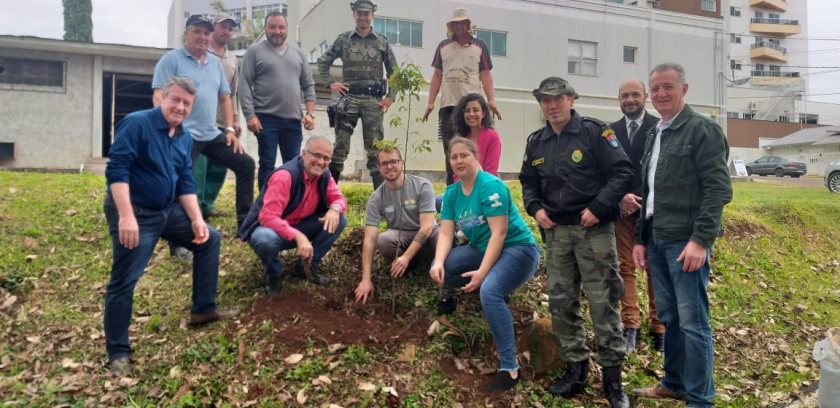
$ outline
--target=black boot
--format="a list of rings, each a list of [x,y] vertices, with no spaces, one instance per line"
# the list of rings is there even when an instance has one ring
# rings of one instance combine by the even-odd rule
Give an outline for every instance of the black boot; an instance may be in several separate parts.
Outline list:
[[[550,384],[546,389],[552,396],[560,396],[564,398],[569,398],[580,393],[584,387],[588,385],[589,365],[589,359],[583,361],[571,363],[567,363],[566,371],[560,379]]]
[[[458,289],[445,284],[444,284],[441,291],[439,297],[438,312],[438,316],[450,315],[450,314],[454,313],[457,308],[458,301],[457,297],[458,293]]]
[[[628,397],[621,382],[621,365],[611,367],[603,367],[603,389],[606,396],[609,401],[612,408],[630,408],[630,405]]]
[[[378,173],[371,173],[372,182],[374,190],[376,190],[384,181],[384,180],[380,173],[376,172]]]
[[[339,181],[341,173],[336,171],[330,170],[331,175],[337,185],[339,182]]]
[[[282,275],[266,275],[266,293],[269,297],[280,293],[282,287],[282,283],[281,281]]]
[[[632,354],[635,350],[639,334],[639,328],[625,328],[623,334],[625,340],[626,346],[626,354]]]
[[[665,347],[665,334],[663,333],[654,333],[656,332],[652,333],[653,341],[653,347],[656,351],[660,353],[664,353]]]

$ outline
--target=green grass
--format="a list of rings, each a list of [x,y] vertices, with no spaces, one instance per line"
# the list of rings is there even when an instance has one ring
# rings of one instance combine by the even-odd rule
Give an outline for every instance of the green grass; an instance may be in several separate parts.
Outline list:
[[[181,325],[189,313],[190,263],[168,258],[165,245],[160,244],[135,292],[134,320],[132,325],[133,365],[138,371],[132,380],[121,382],[108,377],[102,325],[103,300],[111,266],[111,244],[102,210],[104,178],[88,175],[0,172],[0,305],[12,295],[18,298],[13,305],[0,309],[0,400],[6,406],[219,406],[292,406],[299,390],[304,389],[308,407],[330,402],[344,406],[385,406],[385,393],[359,390],[359,382],[397,386],[404,406],[452,406],[455,402],[483,404],[483,399],[465,400],[468,393],[442,371],[439,362],[466,348],[462,340],[451,336],[424,336],[411,363],[396,362],[403,345],[352,346],[334,353],[327,352],[324,340],[316,336],[305,339],[305,359],[293,366],[282,361],[300,345],[274,343],[272,333],[279,328],[273,320],[259,320],[245,332],[236,332],[228,321],[197,330],[182,330]],[[840,321],[840,240],[837,221],[840,217],[840,197],[822,188],[798,188],[761,183],[735,183],[735,199],[725,210],[725,237],[718,240],[713,252],[713,277],[710,289],[715,347],[715,372],[719,406],[748,407],[778,403],[818,377],[818,367],[809,356],[813,344]],[[218,300],[221,308],[236,307],[248,313],[263,293],[261,265],[250,248],[234,240],[235,219],[228,217],[210,222],[223,233]],[[382,272],[388,265],[378,261],[374,284],[380,302],[390,307],[392,297],[400,310],[415,310],[431,319],[435,313],[437,289],[427,278],[393,283]],[[495,402],[505,406],[537,402],[547,407],[600,406],[600,384],[593,384],[581,398],[571,401],[551,398],[541,389],[551,376],[521,382],[517,391]],[[476,296],[464,296],[453,321],[468,337],[476,351],[493,344]],[[661,373],[662,357],[643,351],[631,356],[625,366],[626,388],[651,385]],[[542,273],[514,294],[514,303],[523,315],[549,316],[538,298],[546,283]],[[350,205],[348,230],[363,226],[364,207],[371,190],[368,185],[341,184]],[[343,282],[357,282],[359,268],[338,257],[334,274]],[[233,185],[227,184],[218,203],[220,210],[233,211]],[[510,183],[515,203],[521,206],[521,190],[517,183]],[[632,406],[674,406],[643,400],[633,400]],[[331,385],[313,385],[313,380],[324,374],[333,381]],[[311,290],[308,285],[290,281],[290,290]],[[645,288],[640,288],[640,304],[646,305]],[[526,223],[535,231],[536,223],[525,214]],[[492,365],[493,356],[479,356]]]

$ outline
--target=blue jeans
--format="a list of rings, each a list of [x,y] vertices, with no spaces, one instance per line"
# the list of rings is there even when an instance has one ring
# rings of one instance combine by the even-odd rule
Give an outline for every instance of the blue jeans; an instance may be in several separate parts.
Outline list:
[[[713,342],[709,320],[709,303],[707,293],[710,272],[709,249],[706,254],[706,262],[695,272],[687,273],[682,270],[684,264],[676,260],[689,241],[656,240],[648,234],[647,253],[650,276],[654,287],[655,303],[659,318],[665,327],[665,342],[664,367],[665,375],[661,381],[663,387],[678,395],[685,396],[688,406],[705,407],[712,407],[715,394],[713,378]]]
[[[500,357],[500,371],[515,371],[519,369],[516,359],[515,340],[512,318],[504,297],[529,280],[539,267],[540,249],[535,245],[520,245],[504,248],[496,262],[483,281],[480,290],[480,298],[483,312],[493,334],[497,351]],[[462,273],[478,270],[485,254],[472,246],[460,246],[452,249],[444,263],[444,284],[450,287],[460,288],[469,283],[470,279],[462,277]]]
[[[279,251],[298,248],[295,240],[285,240],[273,230],[259,225],[253,232],[248,242],[250,246],[255,252],[262,263],[264,271],[268,276],[281,276],[283,271],[283,264],[278,255]],[[312,265],[318,265],[340,235],[347,223],[347,217],[342,214],[335,232],[331,234],[323,228],[323,223],[317,220],[324,215],[313,215],[292,226],[305,235],[310,241],[313,247]]]
[[[443,202],[443,198],[444,194],[443,193],[435,196],[435,206],[437,213],[441,213],[442,206]]]
[[[104,312],[104,326],[106,346],[110,361],[131,355],[132,350],[129,344],[129,329],[132,313],[134,289],[145,269],[152,255],[158,240],[162,238],[193,252],[192,306],[191,313],[196,314],[208,313],[217,309],[215,300],[217,287],[221,238],[219,232],[208,225],[209,239],[204,243],[199,245],[192,243],[194,236],[190,220],[182,206],[176,203],[170,203],[164,210],[155,210],[136,205],[132,206],[139,229],[139,245],[133,249],[125,248],[119,241],[119,215],[113,200],[109,194],[104,201],[103,208],[112,240],[113,254],[113,264],[106,294]]]
[[[258,142],[259,167],[258,174],[258,188],[260,192],[267,181],[268,176],[275,168],[278,145],[280,150],[282,161],[287,162],[300,154],[302,139],[302,125],[300,120],[294,119],[287,119],[267,114],[257,113],[256,115],[262,126],[261,132],[255,134]]]

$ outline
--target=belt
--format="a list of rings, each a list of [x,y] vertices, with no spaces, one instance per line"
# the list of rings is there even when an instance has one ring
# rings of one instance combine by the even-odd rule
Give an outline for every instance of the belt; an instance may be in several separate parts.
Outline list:
[[[382,96],[377,92],[376,92],[373,85],[367,86],[354,85],[350,85],[348,91],[349,94],[358,95],[362,95],[377,96],[375,97]]]

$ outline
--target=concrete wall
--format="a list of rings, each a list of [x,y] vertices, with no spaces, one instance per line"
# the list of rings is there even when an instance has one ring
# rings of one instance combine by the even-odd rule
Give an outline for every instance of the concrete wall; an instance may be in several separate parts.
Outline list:
[[[398,62],[411,61],[420,66],[426,79],[431,78],[433,71],[431,64],[436,46],[445,36],[445,24],[456,7],[467,7],[475,24],[481,29],[507,31],[507,57],[493,56],[495,98],[503,117],[495,126],[502,139],[503,151],[499,170],[503,173],[519,172],[526,137],[543,124],[540,109],[530,92],[546,76],[559,76],[568,79],[582,97],[574,105],[580,114],[612,122],[623,116],[618,108],[617,91],[620,83],[631,77],[646,79],[652,65],[669,59],[685,65],[690,88],[686,99],[698,112],[717,117],[723,128],[727,125],[720,117],[724,103],[722,85],[716,72],[721,72],[725,54],[721,20],[698,17],[652,9],[595,2],[556,0],[550,4],[509,0],[428,1],[392,0],[379,3],[376,16],[423,22],[423,47],[393,46]],[[304,0],[290,0],[290,15],[300,15],[301,48],[307,54],[325,41],[331,45],[337,35],[354,28],[351,13],[345,2],[323,1],[307,12],[300,8]],[[598,76],[569,75],[567,71],[568,39],[598,42]],[[428,123],[418,124],[419,140],[432,139],[434,151],[409,161],[408,168],[440,173],[444,171],[443,147],[437,140],[437,113],[433,112]],[[352,163],[365,156],[361,144],[361,123],[352,137],[350,160],[344,165],[348,172],[355,170]],[[623,46],[637,47],[636,63],[623,63]],[[388,120],[398,110],[395,105],[385,117],[386,138],[397,138],[401,133],[387,127]],[[413,107],[420,116],[429,95],[423,91],[420,103]]]
[[[17,147],[17,158],[13,160],[9,159],[0,159],[0,167],[64,169],[78,169],[92,153],[91,138],[91,130],[93,126],[94,77],[93,73],[94,57],[88,55],[36,52],[18,49],[0,48],[0,56],[15,57],[66,62],[65,90],[61,92],[53,92],[0,89],[0,100],[6,101],[0,105],[0,122],[4,127],[4,131],[0,133],[0,142],[15,142]]]

